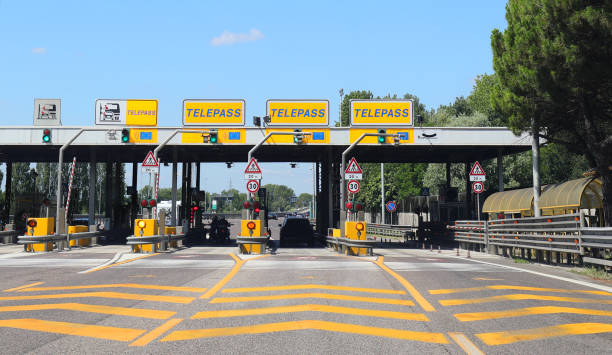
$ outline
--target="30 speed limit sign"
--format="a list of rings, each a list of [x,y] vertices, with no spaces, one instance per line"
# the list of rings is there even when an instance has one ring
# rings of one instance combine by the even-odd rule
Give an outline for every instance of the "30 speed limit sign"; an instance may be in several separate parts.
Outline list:
[[[256,180],[249,180],[247,183],[247,190],[252,193],[256,193],[259,190],[260,186],[259,182]]]
[[[350,193],[356,193],[360,191],[360,183],[356,180],[350,180],[347,184],[347,188]]]
[[[473,192],[477,194],[479,194],[483,192],[484,190],[484,185],[482,182],[478,181],[474,182],[473,181],[472,188]]]

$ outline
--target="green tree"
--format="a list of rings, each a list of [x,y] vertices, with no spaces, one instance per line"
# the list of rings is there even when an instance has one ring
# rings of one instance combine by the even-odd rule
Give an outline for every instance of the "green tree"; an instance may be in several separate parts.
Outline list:
[[[295,195],[294,190],[284,185],[271,184],[267,184],[262,186],[267,189],[268,197],[268,205],[269,211],[288,211],[291,207],[291,197]]]
[[[298,197],[296,206],[301,207],[305,207],[310,206],[310,205],[312,202],[312,194],[306,193],[301,193]]]
[[[510,127],[516,132],[538,132],[549,141],[565,145],[569,151],[581,153],[602,178],[605,223],[612,226],[612,172],[609,168],[612,164],[612,64],[612,1],[550,0],[528,1],[510,0],[506,7],[507,28],[503,32],[496,29],[492,32],[493,65],[498,79],[492,96],[495,108],[508,117]]]

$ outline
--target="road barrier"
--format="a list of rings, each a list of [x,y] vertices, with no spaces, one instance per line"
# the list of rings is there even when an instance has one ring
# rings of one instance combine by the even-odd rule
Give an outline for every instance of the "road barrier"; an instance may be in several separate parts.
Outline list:
[[[576,262],[580,264],[585,263],[612,266],[612,262],[610,253],[612,249],[612,228],[596,228],[584,226],[584,213],[538,217],[503,219],[487,221],[456,221],[454,226],[448,228],[454,231],[455,239],[466,248],[477,246],[495,255],[501,250],[502,255],[514,257],[520,252],[520,257],[530,259],[534,256],[539,261],[562,263],[564,261],[569,264]]]
[[[101,232],[80,232],[82,233],[63,234],[55,235],[55,234],[36,236],[30,236],[26,235],[22,236],[18,236],[18,244],[24,244],[24,251],[31,252],[41,251],[48,252],[56,249],[63,250],[65,241],[67,246],[70,246],[70,241],[76,241],[85,239],[89,239],[91,245],[91,240],[101,235]],[[38,248],[34,248],[34,244],[40,244],[44,250],[35,250]]]
[[[236,236],[236,242],[238,246],[239,253],[246,254],[250,254],[254,251],[252,245],[259,246],[254,250],[259,250],[258,254],[263,254],[266,249],[266,246],[271,237],[267,236],[251,237],[249,236]]]
[[[186,234],[170,234],[166,235],[140,236],[131,236],[127,237],[127,245],[131,245],[134,252],[146,253],[150,252],[155,253],[160,250],[165,251],[168,245],[175,245],[179,246],[177,242],[184,240]],[[150,250],[146,250],[149,248],[142,248],[143,245],[149,245],[151,246]]]
[[[403,238],[406,242],[410,239],[414,239],[415,233],[414,231],[415,227],[407,225],[398,225],[376,224],[368,223],[366,228],[367,234],[371,236],[384,237],[396,237]]]
[[[15,237],[17,237],[19,233],[16,231],[0,231],[0,240],[5,244],[10,244],[14,243]]]
[[[347,255],[356,255],[352,250],[366,249],[366,255],[373,255],[372,249],[379,243],[375,240],[358,240],[340,237],[328,236],[326,239],[328,247],[332,248],[338,252]]]

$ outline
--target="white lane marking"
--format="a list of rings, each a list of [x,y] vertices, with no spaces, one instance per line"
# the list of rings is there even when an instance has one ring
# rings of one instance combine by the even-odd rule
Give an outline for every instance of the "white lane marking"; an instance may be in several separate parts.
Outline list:
[[[89,271],[103,267],[105,267],[118,261],[121,256],[122,256],[123,252],[117,252],[114,256],[113,258],[102,264],[88,269],[83,271],[78,272],[79,274],[88,273]]]
[[[155,259],[153,260],[146,258],[144,259],[136,260],[125,264],[117,265],[116,268],[177,268],[200,269],[228,269],[233,267],[235,263],[233,260],[214,260],[172,259]]]
[[[376,271],[380,269],[375,264],[367,262],[357,261],[278,261],[266,259],[257,259],[245,264],[241,269],[250,269],[254,270],[265,269],[313,270],[372,270]]]
[[[504,268],[517,271],[530,273],[541,276],[559,280],[568,282],[580,285],[597,289],[608,292],[612,292],[612,287],[609,287],[584,281],[576,280],[564,277],[553,275],[543,273],[511,266],[497,264],[473,259],[468,259],[470,261]],[[458,257],[453,257],[459,259],[468,260],[464,258]]]
[[[432,262],[429,263],[425,262],[418,263],[402,262],[392,262],[390,261],[385,263],[388,267],[396,271],[445,271],[468,272],[507,272],[507,270],[500,268],[493,268],[467,263]]]
[[[107,261],[107,259],[78,259],[46,258],[44,259],[18,259],[0,260],[0,267],[43,267],[47,268],[60,267],[92,267]]]

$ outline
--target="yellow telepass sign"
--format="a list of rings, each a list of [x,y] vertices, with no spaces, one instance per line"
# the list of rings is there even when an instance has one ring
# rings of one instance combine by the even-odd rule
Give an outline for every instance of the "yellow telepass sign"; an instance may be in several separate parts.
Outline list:
[[[356,99],[350,101],[351,126],[413,126],[413,104],[411,100],[362,100]]]
[[[266,105],[266,110],[267,114],[270,118],[269,126],[327,126],[329,123],[329,100],[267,100]]]
[[[126,125],[143,126],[156,126],[157,124],[158,100],[127,100],[126,121]]]
[[[243,126],[245,122],[245,100],[225,100],[203,99],[183,100],[183,125],[188,126],[203,126],[207,125],[226,126]]]

